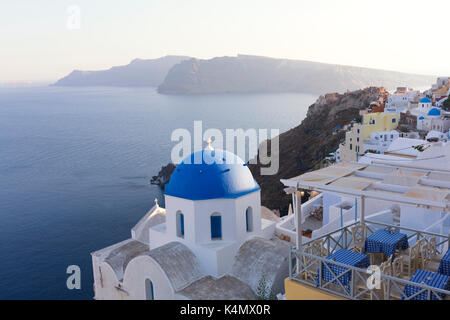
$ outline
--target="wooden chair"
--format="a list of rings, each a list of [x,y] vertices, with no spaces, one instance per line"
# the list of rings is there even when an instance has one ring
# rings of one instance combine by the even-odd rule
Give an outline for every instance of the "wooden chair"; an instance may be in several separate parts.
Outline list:
[[[352,235],[353,248],[352,250],[356,252],[363,253],[366,238],[367,230],[367,226],[365,225],[357,225],[351,229]]]
[[[384,299],[385,293],[383,285],[382,284],[378,290],[377,288],[371,289],[373,290],[369,292],[369,299],[371,300],[380,299]],[[388,263],[384,262],[379,266],[380,268],[380,273],[386,275],[390,275],[390,267]]]
[[[421,269],[425,269],[425,268],[430,262],[431,261],[430,256],[430,248],[428,243],[423,243],[420,248],[419,251],[419,264],[421,267]]]
[[[388,275],[392,275],[390,266],[387,262],[383,262],[380,266],[380,270],[382,274]]]
[[[325,248],[324,242],[323,239],[316,239],[318,240],[314,240],[308,247],[307,250],[309,254],[315,255],[321,257],[323,257],[327,256],[327,251]]]
[[[418,255],[419,249],[419,242],[416,243],[416,244],[406,250],[404,254],[398,257],[402,257],[402,261],[403,267],[408,266],[408,276],[411,276],[412,274],[415,270],[417,266]],[[401,271],[404,272],[404,268]]]
[[[311,280],[315,281],[317,276],[317,272],[319,265],[318,261],[311,257],[307,256],[303,256],[303,263],[306,269],[306,266],[308,271],[303,273],[303,278],[306,280]],[[327,256],[327,250],[325,249],[323,239],[319,239],[310,243],[305,249],[305,253],[307,253],[316,256],[323,257]]]
[[[437,244],[436,237],[430,237],[428,241],[428,254],[427,269],[434,272],[437,272],[439,268],[440,262],[442,258],[442,255],[439,255],[437,251]]]
[[[391,286],[389,292],[389,297],[388,294],[388,282],[386,281],[382,281],[381,285],[382,289],[382,293],[385,300],[401,300],[402,296],[402,291],[398,291],[400,290],[391,282]],[[402,260],[399,256],[393,261],[392,265],[388,265],[387,263],[383,263],[380,268],[381,268],[383,274],[390,276],[398,277],[394,274],[402,271],[398,267],[402,265]]]
[[[429,240],[430,258],[433,259],[437,256],[437,242],[436,237],[431,237]]]
[[[387,265],[390,270],[391,274],[392,274],[393,269],[392,268],[392,262],[393,256],[391,255],[384,263]]]
[[[426,265],[428,262],[429,252],[428,243],[425,238],[422,238],[417,241],[418,248],[417,251],[417,262],[416,267],[424,269]]]
[[[441,259],[443,258],[443,254],[439,254],[437,250],[437,242],[436,237],[431,237],[429,240],[430,258],[430,259],[432,263],[435,262],[440,263]]]
[[[384,292],[381,287],[380,289],[374,288],[370,291],[367,291],[368,289],[367,283],[368,279],[362,279],[358,277],[356,279],[356,289],[360,292],[361,292],[366,291],[365,293],[363,295],[359,296],[364,299],[374,300],[379,299],[384,299]],[[383,274],[389,274],[388,266],[386,263],[382,263],[379,267],[380,267],[380,273]]]
[[[392,274],[393,276],[398,278],[402,278],[403,266],[403,261],[402,257],[399,257],[395,258],[392,264]]]

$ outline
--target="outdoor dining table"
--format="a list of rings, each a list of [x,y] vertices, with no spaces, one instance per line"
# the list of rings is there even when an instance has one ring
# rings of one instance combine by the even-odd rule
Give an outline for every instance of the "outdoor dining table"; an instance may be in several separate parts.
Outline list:
[[[331,262],[322,262],[321,268],[322,270],[322,280],[329,282],[332,281],[333,284],[341,285],[346,287],[347,292],[350,292],[350,284],[352,275],[352,271],[349,271],[349,268],[343,266],[337,265]],[[340,249],[329,256],[325,259],[360,268],[365,268],[369,267],[370,263],[369,257],[367,255],[356,252],[344,249]],[[318,270],[316,281],[316,286],[319,286],[320,283],[319,278],[320,273]]]
[[[418,269],[411,278],[409,281],[422,284],[432,287],[445,290],[450,290],[450,277],[442,274],[436,273],[429,271]],[[418,293],[423,290],[423,288],[411,285],[406,285],[404,291],[405,296],[408,297],[414,296],[409,300],[429,300],[428,290]],[[445,298],[445,294],[431,292],[430,296],[431,300],[437,300]],[[405,300],[405,297],[402,297],[402,300]]]
[[[450,276],[450,248],[443,257],[440,262],[439,268],[438,271],[441,274],[445,275]]]
[[[383,253],[389,257],[395,254],[396,250],[406,250],[409,246],[407,235],[402,233],[392,232],[385,230],[379,230],[374,233],[366,238],[365,242],[364,251],[366,253]]]

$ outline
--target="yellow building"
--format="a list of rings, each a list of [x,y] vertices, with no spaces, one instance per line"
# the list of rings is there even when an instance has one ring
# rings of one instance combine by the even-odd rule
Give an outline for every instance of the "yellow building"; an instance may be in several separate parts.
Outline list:
[[[285,284],[286,300],[349,300],[332,293],[313,287],[301,283],[297,281],[286,278],[285,280]]]
[[[362,115],[362,123],[355,123],[350,130],[351,131],[346,132],[345,142],[340,145],[340,153],[341,161],[357,161],[359,157],[364,154],[363,146],[363,142],[368,139],[373,132],[386,131],[394,130],[398,127],[399,117],[398,113],[386,113],[370,113]]]

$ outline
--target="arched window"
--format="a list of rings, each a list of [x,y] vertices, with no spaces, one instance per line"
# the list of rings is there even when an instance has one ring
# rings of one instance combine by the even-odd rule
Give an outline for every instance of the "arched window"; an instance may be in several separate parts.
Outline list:
[[[146,279],[145,282],[145,290],[146,300],[154,300],[154,290],[152,281],[150,279]]]
[[[184,238],[184,215],[181,211],[177,211],[176,216],[176,222],[177,236],[183,238]]]
[[[211,230],[211,240],[221,240],[222,238],[222,230],[221,215],[218,213],[213,213],[210,218]]]
[[[248,232],[252,232],[253,230],[253,214],[251,206],[246,209],[246,231]]]

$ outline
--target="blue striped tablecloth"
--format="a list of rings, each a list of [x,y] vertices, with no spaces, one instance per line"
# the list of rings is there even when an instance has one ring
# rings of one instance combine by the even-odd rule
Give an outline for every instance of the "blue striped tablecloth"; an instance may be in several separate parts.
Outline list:
[[[440,262],[438,272],[444,275],[450,276],[450,248],[443,257]]]
[[[411,278],[410,281],[413,282],[427,285],[431,287],[447,290],[450,290],[450,277],[442,274],[436,273],[429,271],[418,269]],[[409,297],[423,290],[423,288],[411,285],[406,285],[404,291],[405,296]],[[425,291],[412,298],[411,300],[428,300],[428,290]],[[431,300],[439,300],[439,297],[435,294],[438,294],[442,299],[446,295],[439,293],[435,293],[431,292]],[[402,299],[406,299],[403,296]]]
[[[386,230],[378,230],[367,238],[365,242],[364,253],[384,253],[389,257],[393,255],[398,249],[404,250],[409,247],[407,235],[400,233],[391,233]]]
[[[326,259],[334,261],[356,267],[361,268],[366,268],[370,265],[370,261],[367,255],[343,249],[341,249],[328,256]],[[347,292],[350,292],[351,272],[344,273],[349,270],[348,268],[331,263],[322,262],[322,280],[330,282],[334,277],[330,270],[337,276],[337,279],[333,281],[333,283],[339,285],[340,282],[344,286],[346,286]],[[319,272],[318,270],[316,281],[316,286],[319,286]]]

